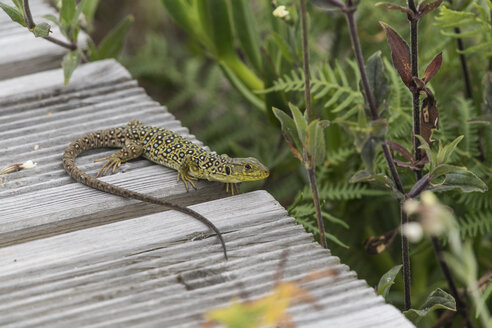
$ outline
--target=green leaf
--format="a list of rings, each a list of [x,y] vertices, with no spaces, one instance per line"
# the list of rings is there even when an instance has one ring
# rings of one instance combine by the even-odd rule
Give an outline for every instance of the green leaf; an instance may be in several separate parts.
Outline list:
[[[414,136],[416,137],[420,140],[421,144],[419,147],[419,149],[423,149],[425,150],[430,162],[430,168],[431,170],[436,166],[438,165],[437,155],[431,150],[429,145],[425,139],[419,135]]]
[[[476,311],[475,318],[478,318],[480,314],[480,310],[485,308],[486,302],[489,297],[492,293],[492,278],[489,278],[488,284],[489,282],[489,284],[485,291],[483,292],[481,297],[480,300],[480,305],[479,303],[476,307]]]
[[[443,148],[443,149],[438,152],[437,157],[437,163],[439,164],[446,163],[448,162],[451,155],[452,155],[456,148],[459,142],[463,139],[464,135],[461,135],[454,140]]]
[[[62,0],[62,5],[60,11],[60,21],[66,24],[67,25],[71,25],[72,20],[74,16],[76,8],[76,1],[74,0]]]
[[[307,148],[307,145],[304,144],[306,140],[307,121],[306,120],[298,107],[293,104],[289,102],[289,107],[291,111],[296,127],[299,139],[304,147],[302,148]]]
[[[17,8],[22,14],[24,11],[24,9],[23,0],[12,0],[12,1]]]
[[[99,60],[109,58],[114,58],[118,56],[121,51],[123,47],[125,38],[128,31],[134,19],[133,16],[129,15],[123,19],[120,23],[109,32],[99,45],[95,58],[91,58],[91,60]]]
[[[302,149],[301,142],[298,135],[296,126],[293,119],[280,109],[273,107],[272,109],[274,114],[280,122],[282,130],[287,137],[290,138],[290,142],[298,151]],[[303,159],[299,158],[301,160]]]
[[[399,199],[403,198],[403,195],[395,187],[393,180],[389,178],[389,177],[382,173],[373,174],[365,170],[362,170],[357,172],[349,179],[349,183],[370,182],[388,189],[392,191],[395,197]]]
[[[192,35],[196,38],[201,42],[206,44],[210,41],[203,39],[207,37],[200,32],[201,25],[194,9],[187,1],[165,0],[161,0],[162,4],[177,24],[182,28],[188,33]]]
[[[64,80],[65,86],[68,85],[68,84],[73,72],[79,64],[80,62],[81,56],[79,52],[75,50],[67,53],[63,58],[62,62],[62,66],[64,73]]]
[[[385,299],[391,287],[394,283],[395,278],[396,276],[400,271],[402,267],[402,265],[397,265],[392,268],[382,276],[378,284],[377,291],[377,295],[382,295]]]
[[[81,0],[76,7],[76,9],[73,15],[70,25],[73,31],[78,30],[78,26],[79,18],[83,11],[87,3],[87,0]]]
[[[283,57],[289,62],[293,62],[293,59],[289,51],[288,45],[287,44],[283,38],[277,33],[276,32],[272,32],[272,34],[273,40],[280,51]]]
[[[445,175],[451,172],[462,171],[467,171],[467,167],[462,167],[446,164],[441,164],[437,166],[429,173],[431,179],[434,179],[440,176]]]
[[[476,191],[483,192],[487,191],[487,186],[480,178],[470,171],[457,170],[459,171],[455,171],[447,173],[443,182],[436,184],[432,184],[432,187],[428,189],[435,191],[443,191],[455,189],[459,189],[464,192],[472,192]]]
[[[367,171],[373,173],[374,175],[375,171],[376,151],[376,147],[377,143],[374,138],[370,137],[364,143],[361,150],[361,156]]]
[[[60,23],[57,17],[53,15],[50,14],[42,16],[44,18],[54,23],[54,24],[59,26],[60,24]]]
[[[390,89],[388,84],[386,78],[384,71],[384,66],[383,62],[381,58],[381,51],[376,51],[367,61],[366,68],[369,85],[372,94],[375,102],[376,108],[379,109],[381,105],[385,102],[387,96],[388,96]]]
[[[85,18],[87,22],[90,26],[92,26],[94,18],[94,15],[99,3],[99,0],[87,0],[85,5],[82,10]]]
[[[203,10],[202,15],[207,15],[206,20],[202,20],[202,26],[205,24],[210,24],[211,38],[213,42],[215,50],[215,54],[218,58],[222,58],[230,56],[235,56],[233,40],[229,14],[226,1],[206,0],[200,0],[204,5],[199,9]]]
[[[249,89],[231,68],[227,65],[221,61],[219,61],[219,65],[222,70],[227,78],[231,83],[241,94],[246,99],[252,104],[259,109],[264,112],[266,111],[265,107],[265,103]]]
[[[43,23],[45,22],[38,24],[37,24],[32,31],[36,38],[37,37],[44,37],[49,36],[50,31],[51,27],[48,23]]]
[[[93,58],[97,58],[97,48],[93,41],[89,37],[87,40],[87,45],[89,58],[91,58],[91,60],[96,60]]]
[[[411,309],[407,311],[404,311],[405,316],[411,321],[415,324],[417,323],[426,316],[430,313],[438,309],[443,309],[452,311],[456,311],[456,303],[453,297],[449,294],[439,288],[438,288],[429,295],[423,306],[418,309]]]
[[[257,26],[251,6],[251,2],[248,0],[236,0],[231,2],[233,22],[234,22],[234,27],[242,49],[250,62],[254,67],[257,72],[261,72],[262,70],[260,51],[260,45],[259,34],[255,26]]]
[[[21,25],[25,27],[27,27],[27,25],[24,19],[23,14],[18,8],[12,7],[0,2],[0,6],[11,19]]]
[[[324,128],[322,124],[319,120],[315,120],[310,123],[308,127],[306,136],[307,140],[307,150],[311,157],[315,165],[319,165],[323,163],[325,159],[326,155],[325,139],[324,134]]]

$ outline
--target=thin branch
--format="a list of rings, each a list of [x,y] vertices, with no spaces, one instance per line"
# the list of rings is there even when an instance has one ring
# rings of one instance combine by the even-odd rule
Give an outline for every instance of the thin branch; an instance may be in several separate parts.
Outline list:
[[[312,115],[311,110],[310,77],[309,62],[309,54],[306,18],[306,0],[300,0],[301,10],[302,45],[303,55],[303,65],[305,81],[305,97],[307,117],[308,125],[311,120]],[[322,215],[315,174],[315,168],[311,156],[308,156],[306,168],[308,175],[313,197],[313,201],[315,209],[318,228],[320,235],[320,239],[321,245],[325,248],[327,248],[327,244],[325,234],[325,230]]]
[[[408,0],[409,9],[411,10],[416,14],[412,17],[408,14],[408,19],[410,20],[411,54],[411,67],[412,77],[418,78],[419,74],[418,69],[418,18],[417,11],[415,4],[413,0]],[[420,140],[414,136],[420,135],[420,95],[419,90],[415,88],[412,92],[412,103],[413,129],[413,133],[412,138],[415,157],[415,161],[421,161],[421,152],[419,148],[420,144]],[[418,181],[422,176],[422,169],[416,170],[416,177]]]
[[[465,96],[468,100],[473,98],[472,89],[469,70],[468,71],[468,67],[465,55],[463,53],[460,53],[459,56],[461,64],[463,76],[465,84]],[[464,50],[463,40],[461,38],[457,38],[457,47],[460,52]],[[455,27],[453,31],[457,34],[460,34],[461,32],[459,27]]]
[[[308,44],[307,27],[306,9],[305,0],[301,0],[301,13],[302,35],[302,39],[303,61],[303,66],[305,78],[305,96],[307,116],[307,121],[310,122],[312,117],[311,108],[310,81],[309,58]]]
[[[409,254],[408,238],[403,234],[401,234],[402,261],[403,267],[404,294],[404,306],[405,310],[409,310],[411,307],[411,267],[410,263]],[[401,227],[408,222],[408,218],[407,214],[403,209],[403,204],[400,204],[401,218]]]
[[[48,36],[42,38],[44,38],[44,39],[60,46],[70,50],[76,50],[77,48],[78,47],[74,44],[70,44],[55,38]]]
[[[323,220],[322,218],[321,209],[317,185],[314,171],[314,167],[310,167],[312,168],[307,169],[309,179],[314,202],[318,228],[320,235],[320,240],[321,244],[324,248],[328,248],[327,245]]]
[[[366,71],[364,64],[363,56],[357,32],[356,24],[354,19],[354,15],[356,8],[352,6],[352,0],[348,0],[346,6],[343,11],[346,17],[348,23],[350,35],[354,52],[357,62],[361,77],[365,95],[370,109],[372,120],[377,120],[379,117],[372,93],[370,89]],[[405,309],[409,309],[411,306],[410,289],[410,263],[407,237],[402,234],[402,258],[405,295]],[[398,190],[403,194],[405,194],[405,192],[398,173],[392,156],[386,143],[382,143],[382,148],[384,156],[391,173],[394,182]],[[401,225],[408,223],[408,218],[406,214],[402,209],[400,204]]]
[[[473,99],[473,95],[471,82],[470,75],[465,54],[462,53],[464,50],[463,40],[461,38],[457,38],[457,47],[459,51],[459,55],[465,87],[465,99]],[[478,160],[482,162],[485,161],[485,154],[483,142],[483,134],[481,129],[477,132],[479,133],[477,143],[478,152],[479,150]],[[453,31],[457,34],[461,33],[460,27],[455,27]]]
[[[23,2],[24,10],[24,18],[26,22],[28,27],[30,30],[34,28],[36,24],[34,23],[30,9],[29,2],[28,0],[24,0]]]
[[[30,10],[29,1],[27,0],[23,0],[24,10],[24,17],[26,21],[27,25],[29,29],[30,30],[35,29],[36,25],[34,21]],[[42,37],[46,40],[65,48],[71,50],[75,50],[77,49],[77,45],[72,43],[68,43],[58,39],[50,36],[45,36],[47,37]]]
[[[372,120],[377,120],[379,117],[373,96],[369,86],[367,75],[364,64],[360,42],[357,31],[354,16],[355,10],[355,6],[345,11],[345,14],[349,28],[352,44],[361,76],[365,96],[370,109],[371,115]]]

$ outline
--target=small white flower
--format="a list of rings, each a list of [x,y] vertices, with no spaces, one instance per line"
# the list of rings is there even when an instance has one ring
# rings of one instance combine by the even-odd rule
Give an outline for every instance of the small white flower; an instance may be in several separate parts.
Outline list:
[[[288,19],[289,13],[284,5],[280,5],[273,11],[273,15],[276,17]]]
[[[410,222],[405,224],[404,224],[401,229],[401,233],[407,237],[410,242],[416,243],[420,241],[422,239],[423,235],[423,229],[421,225],[417,222]]]
[[[428,191],[423,191],[421,195],[421,200],[423,204],[428,205],[433,205],[438,204],[438,200],[437,198],[432,192]]]
[[[417,212],[418,212],[420,206],[420,202],[416,200],[412,199],[409,199],[405,201],[403,205],[403,208],[407,214],[411,215]]]
[[[36,166],[38,164],[36,163],[35,163],[31,160],[29,160],[27,161],[22,164],[22,168],[25,169],[30,169]]]

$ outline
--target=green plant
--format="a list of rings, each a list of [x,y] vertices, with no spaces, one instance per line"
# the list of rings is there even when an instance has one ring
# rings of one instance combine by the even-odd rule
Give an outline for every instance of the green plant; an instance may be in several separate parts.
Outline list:
[[[62,60],[62,65],[64,73],[64,79],[65,85],[67,85],[73,72],[83,59],[85,61],[91,60],[92,61],[117,57],[122,49],[125,37],[133,20],[133,16],[128,16],[119,23],[104,39],[97,48],[90,38],[87,39],[88,50],[86,51],[79,43],[80,30],[84,29],[87,31],[92,30],[94,16],[99,0],[82,0],[77,3],[76,0],[58,0],[57,5],[59,9],[59,16],[47,15],[43,18],[57,26],[62,34],[66,39],[66,41],[50,36],[53,27],[46,22],[35,23],[32,16],[28,0],[12,0],[14,7],[0,2],[0,6],[10,18],[33,33],[35,37],[40,37],[69,50]]]

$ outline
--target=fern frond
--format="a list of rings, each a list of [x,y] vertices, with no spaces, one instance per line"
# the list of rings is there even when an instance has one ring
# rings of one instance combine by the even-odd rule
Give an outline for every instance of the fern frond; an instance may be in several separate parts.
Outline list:
[[[351,155],[355,153],[355,148],[353,147],[348,147],[344,148],[340,148],[334,151],[328,151],[326,156],[328,163],[329,161],[330,166],[336,166],[346,161]]]
[[[319,238],[320,234],[319,233],[318,228],[313,218],[304,217],[306,218],[296,218],[296,222],[302,225],[306,231],[310,232],[315,236]],[[345,248],[349,248],[349,246],[348,246],[340,240],[334,235],[330,233],[325,231],[325,236],[328,241],[332,241],[340,246]]]
[[[465,99],[461,97],[457,97],[458,105],[458,109],[459,119],[458,128],[459,134],[465,135],[464,136],[463,140],[460,144],[462,150],[469,154],[470,157],[476,157],[478,154],[478,131],[476,125],[471,124],[467,122],[470,118],[476,115],[474,107],[471,100]]]
[[[459,220],[459,227],[462,237],[475,237],[480,234],[485,234],[492,231],[492,211],[488,211],[484,212],[479,212],[465,215],[464,217]]]
[[[452,38],[474,38],[475,44],[461,53],[477,53],[488,57],[492,56],[492,48],[484,46],[490,44],[492,40],[491,34],[492,30],[491,18],[488,9],[482,6],[477,3],[473,3],[473,6],[468,7],[465,11],[461,11],[453,10],[444,5],[440,7],[440,11],[436,21],[435,25],[440,28],[442,35]],[[458,33],[454,32],[453,28],[460,28],[462,32]]]
[[[338,113],[343,113],[343,117],[351,116],[356,113],[356,109],[364,104],[364,99],[357,83],[349,84],[349,79],[343,67],[337,62],[333,69],[329,64],[325,64],[311,73],[311,93],[314,99],[322,102],[324,107],[331,109],[331,112]],[[273,86],[263,91],[262,93],[275,92],[283,91],[284,92],[303,92],[305,87],[303,70],[295,69],[289,73],[284,75],[273,83]],[[358,82],[359,73],[354,62],[347,61],[353,72]]]
[[[339,183],[335,185],[328,185],[321,189],[320,188],[319,194],[321,199],[340,200],[345,200],[360,199],[364,196],[378,196],[387,195],[388,192],[380,190],[369,189],[366,185],[362,184],[357,184]]]

